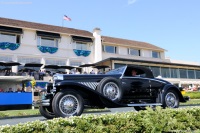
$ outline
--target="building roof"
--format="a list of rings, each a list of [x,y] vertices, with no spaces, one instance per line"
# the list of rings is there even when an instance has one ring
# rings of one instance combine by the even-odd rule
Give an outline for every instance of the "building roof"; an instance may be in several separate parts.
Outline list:
[[[133,47],[147,49],[151,49],[161,51],[165,51],[165,49],[163,49],[154,45],[150,44],[151,43],[142,42],[131,40],[124,39],[111,37],[106,36],[102,36],[102,42],[104,43],[108,43],[117,44],[125,46],[125,45]]]
[[[4,18],[0,17],[0,25],[11,27],[24,28],[28,28],[30,29],[44,31],[49,32],[60,33],[64,33],[69,35],[73,35],[85,37],[93,38],[93,34],[90,32],[85,30],[81,30],[72,28],[68,28],[59,26],[56,26],[44,24],[32,22],[25,21],[12,19]],[[126,46],[126,45],[129,46],[139,48],[147,49],[151,49],[161,51],[165,51],[165,49],[163,49],[154,45],[144,42],[142,42],[131,40],[124,39],[111,37],[106,36],[102,36],[102,39],[103,43],[109,43],[121,45]]]
[[[192,67],[200,69],[200,65],[194,65],[188,64],[176,63],[168,62],[162,61],[164,62],[160,61],[153,61],[145,60],[131,59],[123,58],[115,57],[112,57],[105,59],[101,61],[94,63],[96,65],[104,63],[103,62],[115,60],[113,61],[123,61],[134,62],[149,63],[157,64],[166,65],[177,66],[188,67]]]
[[[50,25],[38,23],[33,22],[29,22],[25,21],[12,19],[4,18],[0,17],[0,25],[2,25],[11,27],[26,28],[34,29],[43,31],[59,33],[65,33],[71,35],[77,35],[85,37],[89,37],[93,38],[93,34],[91,32],[83,30],[81,30],[70,28],[63,27]]]

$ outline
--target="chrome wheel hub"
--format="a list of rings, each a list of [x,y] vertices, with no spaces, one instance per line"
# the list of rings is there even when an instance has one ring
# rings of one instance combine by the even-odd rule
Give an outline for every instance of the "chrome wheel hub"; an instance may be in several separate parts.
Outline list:
[[[167,107],[173,108],[176,107],[177,103],[176,97],[174,93],[171,92],[167,93],[167,94],[165,98],[166,103]]]
[[[64,95],[66,96],[62,97],[59,103],[59,108],[63,114],[65,114],[67,116],[71,116],[75,114],[77,112],[79,105],[78,99],[74,96],[72,95]]]
[[[103,89],[103,92],[104,96],[105,96],[111,99],[112,100],[116,100],[119,96],[119,88],[117,84],[113,82],[109,82],[106,84],[105,85]]]

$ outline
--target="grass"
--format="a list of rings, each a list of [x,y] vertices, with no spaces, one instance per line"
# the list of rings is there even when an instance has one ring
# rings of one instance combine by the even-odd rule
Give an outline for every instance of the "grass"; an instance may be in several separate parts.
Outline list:
[[[200,104],[200,99],[192,99],[188,101],[185,103],[180,103],[180,105],[195,105]]]
[[[40,115],[40,114],[38,109],[29,109],[27,110],[12,110],[0,111],[0,118],[2,117],[6,117],[21,116],[36,115]]]
[[[192,99],[200,99],[200,92],[198,91],[195,91],[191,92],[187,92],[182,96],[188,96]]]
[[[0,118],[8,117],[19,116],[25,116],[36,115],[40,115],[39,110],[37,109],[29,109],[27,110],[12,110],[0,111]],[[192,100],[185,102],[187,103],[180,103],[180,105],[195,105],[200,104],[200,99],[190,99]],[[104,111],[108,111],[108,109],[104,108],[106,109],[85,109],[84,112],[87,113],[97,112],[102,111],[102,112]]]

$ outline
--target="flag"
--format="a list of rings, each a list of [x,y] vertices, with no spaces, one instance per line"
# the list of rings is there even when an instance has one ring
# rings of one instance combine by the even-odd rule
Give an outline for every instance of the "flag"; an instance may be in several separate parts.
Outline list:
[[[67,17],[69,16],[64,15],[63,19],[69,21],[71,21],[71,18]]]

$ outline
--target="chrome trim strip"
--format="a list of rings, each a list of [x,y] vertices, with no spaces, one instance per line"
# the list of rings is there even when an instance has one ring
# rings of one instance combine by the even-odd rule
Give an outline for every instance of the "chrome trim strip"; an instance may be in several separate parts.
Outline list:
[[[144,77],[135,76],[133,77],[129,76],[125,76],[122,78],[131,79],[137,79],[135,78],[140,79],[145,79],[159,82],[164,83],[168,82],[166,80],[166,82],[155,79],[148,78]]]
[[[139,104],[135,103],[136,104],[127,104],[127,106],[152,106],[154,105],[159,106],[163,104],[160,103],[148,103],[150,104],[147,103],[143,104]]]
[[[126,65],[122,74],[121,74],[120,78],[121,80],[124,76],[124,74],[128,66]]]
[[[77,82],[88,87],[94,90],[95,90],[99,83],[97,82]]]

